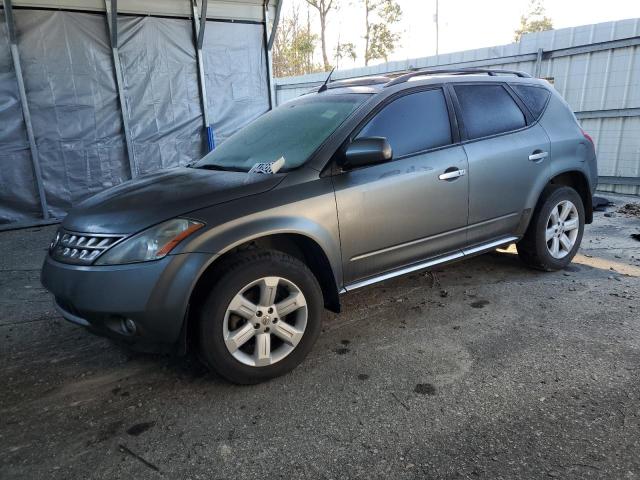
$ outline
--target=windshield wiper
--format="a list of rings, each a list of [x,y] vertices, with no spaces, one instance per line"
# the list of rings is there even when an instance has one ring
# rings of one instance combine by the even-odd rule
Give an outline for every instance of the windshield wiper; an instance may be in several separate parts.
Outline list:
[[[247,170],[242,168],[234,167],[222,166],[214,164],[205,164],[201,165],[192,165],[189,167],[194,168],[209,170],[227,171],[240,172],[247,172]]]

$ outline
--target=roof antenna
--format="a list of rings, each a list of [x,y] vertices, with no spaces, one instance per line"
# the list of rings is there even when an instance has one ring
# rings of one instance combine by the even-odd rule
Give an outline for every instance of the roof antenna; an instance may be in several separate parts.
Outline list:
[[[333,73],[335,69],[335,67],[334,66],[326,79],[322,85],[318,90],[317,93],[320,93],[326,91],[328,87],[328,83],[330,80]]]

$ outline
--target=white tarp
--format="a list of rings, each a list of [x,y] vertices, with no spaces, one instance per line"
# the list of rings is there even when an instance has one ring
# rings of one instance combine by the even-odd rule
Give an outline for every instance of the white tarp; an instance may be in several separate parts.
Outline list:
[[[190,20],[147,17],[125,17],[118,18],[119,44],[127,110],[133,142],[134,164],[138,172],[142,174],[162,168],[183,165],[194,160],[203,154],[202,122],[195,51],[193,45],[192,26]]]
[[[111,51],[105,29],[104,17],[92,14],[60,12],[15,10],[14,16],[25,85],[39,157],[46,197],[51,216],[60,217],[79,200],[121,182],[127,178],[126,150],[124,145],[118,99],[111,64]]]
[[[40,217],[41,213],[33,171],[27,135],[23,119],[18,90],[10,49],[4,14],[0,11],[0,223],[18,222]]]
[[[104,13],[88,13],[16,9],[14,13],[17,36],[26,91],[50,215],[61,218],[74,204],[86,197],[130,178],[129,167],[105,17]],[[131,133],[135,170],[141,174],[190,162],[206,154],[206,140],[199,94],[195,49],[190,19],[121,15],[118,19],[119,43],[127,117]],[[268,109],[268,85],[262,25],[254,23],[207,21],[203,46],[204,66],[210,119],[217,144]],[[3,18],[0,40],[0,224],[40,218],[39,203],[33,178],[30,156]]]
[[[269,95],[263,41],[263,25],[216,22],[208,22],[205,32],[203,47],[203,59],[205,74],[205,82],[208,99],[208,110],[214,122],[214,132],[216,145],[223,141],[240,128],[269,109]]]

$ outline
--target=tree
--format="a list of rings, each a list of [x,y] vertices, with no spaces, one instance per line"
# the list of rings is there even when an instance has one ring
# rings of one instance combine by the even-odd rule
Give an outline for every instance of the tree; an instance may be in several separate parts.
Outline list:
[[[318,12],[320,20],[320,36],[322,53],[324,70],[327,71],[331,69],[328,59],[326,43],[326,28],[327,16],[334,7],[333,0],[305,0],[309,5],[315,8]]]
[[[520,27],[515,32],[515,41],[519,42],[521,38],[524,34],[549,30],[553,29],[553,24],[551,18],[546,16],[546,11],[542,0],[530,0],[528,12],[520,18]]]
[[[398,3],[394,0],[364,0],[365,14],[365,65],[368,65],[371,60],[380,59],[388,60],[388,56],[394,51],[400,39],[400,34],[392,31],[389,27],[399,22],[402,17],[402,11]]]
[[[338,39],[338,43],[336,47],[334,56],[336,65],[336,68],[338,68],[341,58],[349,58],[353,61],[355,61],[357,57],[355,44],[351,42],[341,43]]]
[[[313,58],[318,38],[311,30],[309,20],[304,26],[300,18],[299,8],[295,7],[292,11],[291,16],[283,18],[278,28],[273,48],[273,64],[274,76],[277,77],[301,75],[321,70],[323,69],[314,63]]]

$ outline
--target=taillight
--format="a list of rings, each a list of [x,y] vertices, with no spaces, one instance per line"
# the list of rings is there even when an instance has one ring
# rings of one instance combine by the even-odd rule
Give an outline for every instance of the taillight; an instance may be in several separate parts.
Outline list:
[[[582,129],[581,130],[581,131],[584,137],[595,147],[595,144],[593,138],[587,133]]]

